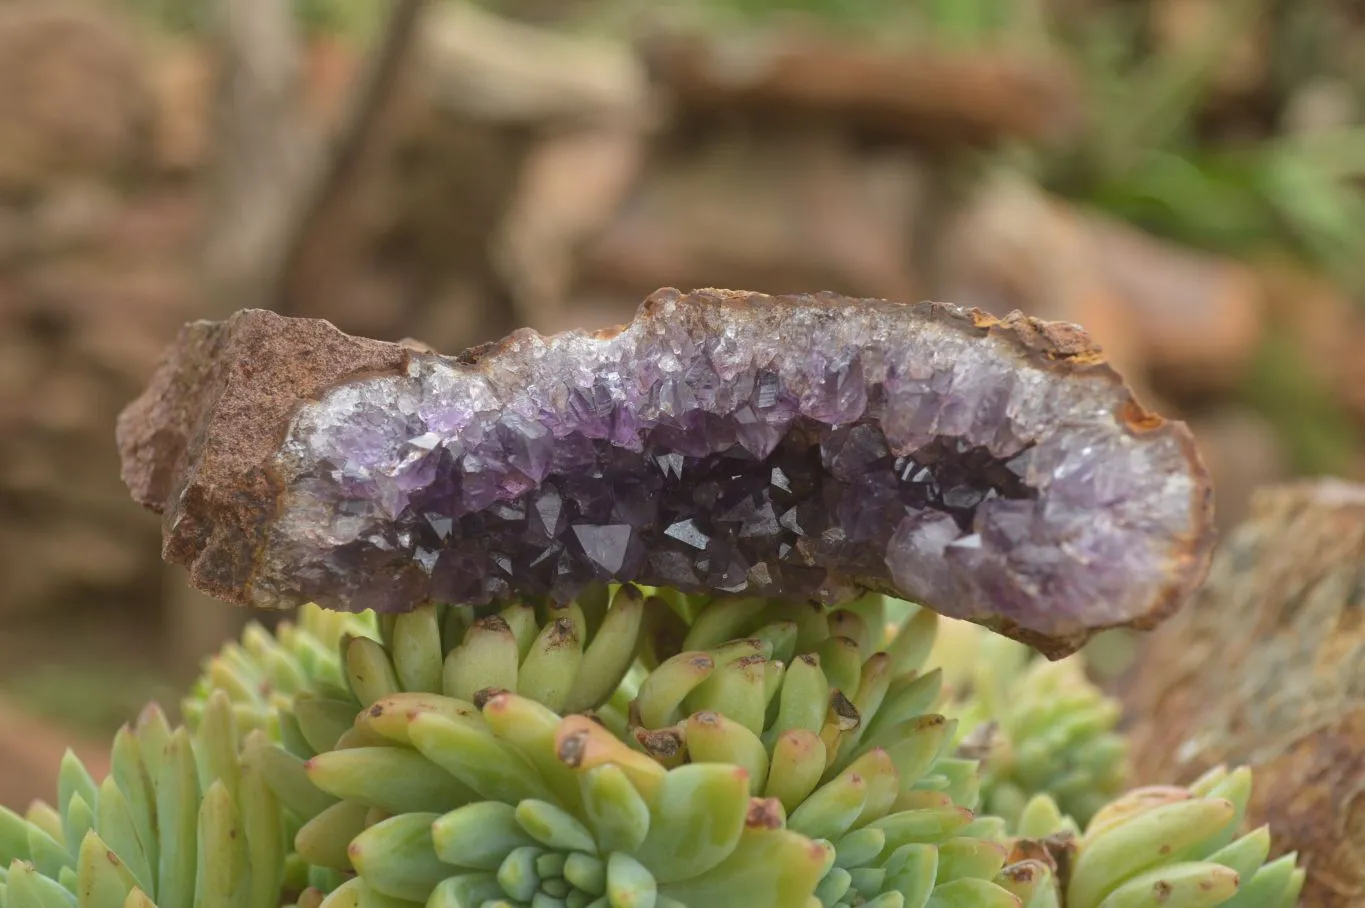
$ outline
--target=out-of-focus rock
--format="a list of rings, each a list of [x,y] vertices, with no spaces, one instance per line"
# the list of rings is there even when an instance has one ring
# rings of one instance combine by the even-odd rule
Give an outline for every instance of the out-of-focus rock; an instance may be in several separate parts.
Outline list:
[[[1289,264],[1277,262],[1262,266],[1261,277],[1266,290],[1274,331],[1285,333],[1302,353],[1303,362],[1317,380],[1329,388],[1344,408],[1360,423],[1365,424],[1365,312],[1338,287],[1324,277]]]
[[[1211,55],[1213,68],[1209,86],[1216,95],[1225,98],[1247,96],[1261,90],[1270,74],[1272,25],[1268,17],[1254,17],[1248,24],[1241,21],[1246,16],[1236,9],[1238,4],[1212,0],[1153,0],[1147,4],[1149,31],[1158,52],[1199,58]],[[1241,4],[1249,8],[1255,4]]]
[[[9,622],[60,610],[72,617],[101,614],[112,620],[153,603],[157,584],[156,525],[110,492],[118,487],[111,425],[114,416],[154,367],[160,349],[192,310],[185,282],[185,249],[195,222],[188,191],[158,187],[159,159],[153,154],[157,98],[148,50],[95,6],[63,2],[0,4],[0,188],[0,381],[0,566],[0,614]]]
[[[1081,212],[1022,178],[1002,175],[983,184],[971,203],[954,218],[943,246],[941,294],[1000,314],[1016,307],[1037,317],[1071,321],[1085,325],[1132,380],[1145,380],[1169,397],[1186,398],[1226,392],[1240,382],[1260,340],[1264,320],[1260,284],[1248,267],[1231,260],[1193,252],[1112,221]]]
[[[643,296],[659,286],[760,286],[774,293],[794,293],[810,287],[831,288],[850,295],[907,298],[915,296],[908,260],[912,229],[911,219],[921,188],[922,172],[902,153],[861,154],[837,135],[766,136],[729,134],[699,144],[653,149],[646,170],[608,227],[585,246],[576,294],[606,293],[626,298]]]
[[[853,295],[919,299],[932,295],[928,271],[942,193],[958,155],[1013,139],[1044,141],[1064,135],[1079,121],[1079,98],[1070,71],[1056,61],[996,54],[948,53],[917,46],[893,49],[785,28],[720,36],[662,29],[640,40],[641,53],[670,114],[667,129],[652,142],[644,171],[610,224],[585,247],[575,295],[634,298],[659,286],[759,286],[778,294],[822,288]]]
[[[156,44],[150,79],[156,100],[156,114],[153,131],[154,159],[158,167],[172,173],[190,173],[206,164],[211,140],[210,125],[216,70],[212,56],[200,41],[165,38]],[[301,50],[301,78],[299,102],[301,113],[321,126],[334,127],[340,122],[362,62],[361,53],[349,43],[332,37],[314,37]]]
[[[1185,608],[1147,639],[1133,671],[1120,686],[1131,717],[1135,764],[1143,783],[1184,783],[1219,763],[1252,765],[1257,778],[1248,822],[1270,824],[1277,852],[1298,851],[1309,873],[1303,908],[1349,908],[1365,901],[1365,685],[1365,486],[1333,479],[1267,487],[1256,494],[1249,518],[1225,537],[1204,587]]]
[[[0,189],[31,192],[73,175],[110,174],[134,169],[144,155],[152,113],[151,93],[134,44],[124,30],[93,4],[55,2],[39,4],[0,4]]]
[[[1202,253],[1156,238],[1116,221],[1093,216],[1083,218],[1085,245],[1104,283],[1133,315],[1139,328],[1145,363],[1156,384],[1173,396],[1198,396],[1228,392],[1241,381],[1262,337],[1264,304],[1260,285],[1251,269],[1235,260]]]
[[[1210,411],[1184,416],[1213,480],[1216,525],[1225,532],[1246,517],[1254,493],[1259,488],[1288,479],[1293,474],[1282,440],[1272,424],[1262,415],[1251,410],[1234,407],[1220,407]]]
[[[1007,53],[944,53],[930,47],[890,50],[813,34],[779,31],[760,36],[743,34],[718,38],[670,32],[654,35],[641,44],[653,77],[666,89],[679,116],[819,124],[863,136],[945,150],[994,145],[1003,139],[1052,140],[1068,134],[1080,121],[1080,97],[1071,72],[1057,60],[1012,57]]]
[[[118,196],[106,185],[94,179],[75,179],[53,185],[48,192],[36,194],[28,203],[0,204],[0,267],[15,265],[24,261],[59,254],[88,246],[101,240],[114,217],[118,206]]]
[[[0,494],[7,503],[0,522],[0,569],[8,579],[0,596],[0,612],[9,618],[61,608],[76,615],[83,607],[113,615],[155,590],[157,527],[114,495],[118,465],[110,429],[112,418],[154,367],[161,346],[191,312],[186,287],[170,248],[158,256],[127,249],[115,266],[91,254],[32,264],[20,271],[0,274],[0,389]]]
[[[453,114],[474,120],[547,129],[618,125],[624,120],[644,120],[649,117],[647,76],[635,56],[616,42],[553,32],[498,17],[465,2],[437,5],[425,19],[413,65],[433,102]]]
[[[645,148],[642,136],[634,129],[617,127],[550,138],[531,150],[511,206],[492,245],[492,255],[499,261],[527,315],[528,326],[548,331],[564,316],[568,295],[578,272],[579,253],[583,245],[606,228],[643,165]],[[629,321],[634,306],[622,305],[615,321]]]
[[[151,84],[155,94],[156,112],[153,129],[153,153],[156,165],[167,172],[187,172],[202,165],[207,155],[209,140],[208,130],[213,78],[213,68],[203,47],[189,40],[163,44],[151,73]]]

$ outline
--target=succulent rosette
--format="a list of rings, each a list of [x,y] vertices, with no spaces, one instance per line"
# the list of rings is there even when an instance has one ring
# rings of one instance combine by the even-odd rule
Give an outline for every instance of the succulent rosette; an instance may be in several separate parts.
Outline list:
[[[517,819],[577,810],[575,830],[594,830],[581,802],[589,794],[547,781],[582,768],[581,750],[624,770],[649,793],[663,783],[697,813],[664,812],[650,821],[680,828],[670,835],[690,841],[697,822],[716,820],[721,799],[746,823],[732,846],[778,848],[784,860],[763,865],[797,887],[798,900],[772,877],[726,882],[747,860],[724,864],[678,883],[664,853],[616,851],[579,834],[579,851],[552,856],[561,839],[528,841],[525,827],[496,867],[461,865],[466,844],[446,845],[430,872],[445,888],[520,905],[535,897],[594,901],[615,890],[610,868],[663,897],[691,905],[710,887],[749,904],[855,905],[878,899],[922,901],[932,892],[1008,896],[992,879],[1004,868],[1005,847],[973,833],[1001,835],[1004,824],[976,821],[968,807],[975,799],[973,764],[942,755],[951,738],[951,722],[922,712],[938,695],[937,673],[920,676],[914,667],[932,645],[933,613],[918,613],[917,631],[902,634],[894,651],[862,652],[883,633],[854,610],[812,610],[800,635],[795,621],[767,622],[773,603],[748,600],[664,600],[624,587],[563,609],[510,606],[461,624],[434,611],[428,617],[458,630],[442,658],[437,635],[415,635],[426,647],[399,645],[414,612],[387,622],[389,646],[366,637],[338,641],[351,698],[328,697],[330,722],[319,721],[317,698],[295,697],[296,750],[314,754],[305,763],[285,745],[272,749],[272,784],[302,825],[294,841],[300,856],[314,866],[358,877],[327,898],[357,898],[370,891],[399,898],[389,879],[398,857],[393,833],[443,821],[449,841],[463,843],[494,816]],[[630,632],[623,656],[595,660],[612,684],[592,683],[597,696],[577,696],[589,715],[557,714],[546,703],[573,703],[583,661],[567,657],[522,675],[510,614],[541,614],[521,632],[530,653],[563,651],[562,626],[595,614],[593,641],[615,639],[610,627],[639,628],[639,608],[669,609],[687,631],[672,647],[654,634],[651,671],[625,677],[643,637]],[[858,734],[863,715],[884,720],[888,747]],[[696,695],[698,708],[667,727],[634,724],[641,715],[670,720]],[[503,774],[530,766],[537,771],[510,788]],[[437,695],[398,679],[424,677],[445,693]],[[821,649],[834,656],[834,684],[821,669]],[[786,833],[772,842],[747,844],[763,830]],[[479,689],[470,676],[499,682]],[[754,625],[755,635],[725,639]],[[609,730],[624,719],[624,735]],[[280,728],[294,724],[286,710]]]
[[[1056,661],[1043,660],[1026,647],[962,621],[943,620],[930,658],[944,672],[944,697],[939,708],[957,721],[957,753],[981,761],[982,809],[1015,824],[1029,799],[1040,792],[1052,796],[1066,814],[1085,824],[1103,804],[1122,793],[1129,781],[1128,746],[1123,736],[1116,731],[1122,712],[1119,702],[1102,691],[1088,676],[1084,652]]]
[[[0,807],[0,903],[9,908],[150,908],[156,906],[265,908],[280,905],[288,892],[307,885],[307,867],[291,855],[289,821],[263,772],[259,739],[243,749],[230,702],[222,691],[209,695],[196,732],[171,726],[161,709],[149,704],[135,723],[118,731],[111,749],[111,774],[97,782],[71,752],[62,761],[55,805],[36,801],[23,816]]]
[[[946,701],[934,655],[973,650],[935,645],[942,621],[933,613],[873,595],[834,609],[601,584],[568,605],[516,602],[477,609],[429,606],[396,616],[350,615],[309,607],[271,634],[254,625],[210,660],[183,707],[190,728],[173,730],[155,707],[116,737],[112,775],[98,785],[68,756],[55,808],[36,804],[26,817],[0,812],[0,858],[9,861],[5,904],[50,908],[187,904],[266,908],[291,900],[303,908],[366,906],[744,906],[968,908],[1291,908],[1304,881],[1292,855],[1269,861],[1269,830],[1238,834],[1250,791],[1249,772],[1218,770],[1186,789],[1139,789],[1107,803],[1079,824],[1044,790],[1009,817],[993,815],[980,796],[990,771],[963,750],[955,721],[933,710]],[[1063,777],[1084,737],[1061,736],[1037,758],[1057,762],[1048,778]],[[972,645],[1016,682],[1025,663],[992,651],[998,639],[985,634]],[[973,699],[963,715],[1008,726],[998,698]],[[1034,692],[1039,700],[1062,693],[1044,684]]]
[[[1205,796],[1235,805],[1203,822],[1202,849],[1186,849],[1184,861],[1109,860],[1106,845],[1087,851],[1107,823],[1134,810],[1121,798],[1085,827],[1042,792],[1009,818],[992,814],[979,796],[989,771],[961,751],[954,721],[932,710],[945,700],[940,669],[928,669],[939,629],[939,616],[900,602],[869,596],[838,609],[793,610],[765,600],[684,596],[667,590],[601,587],[566,607],[519,604],[476,610],[437,607],[377,620],[372,637],[338,633],[329,613],[308,611],[279,635],[307,653],[337,652],[334,662],[318,658],[318,688],[287,698],[260,698],[272,685],[261,661],[247,667],[263,683],[245,684],[212,659],[199,688],[260,716],[276,709],[246,741],[288,817],[296,855],[312,885],[299,896],[306,904],[551,905],[727,905],[1070,906],[1071,867],[1089,868],[1099,882],[1075,884],[1078,899],[1093,887],[1105,895],[1091,906],[1157,905],[1164,886],[1212,894],[1201,906],[1227,903],[1229,872],[1274,896],[1243,905],[1292,906],[1295,862],[1251,860],[1268,831],[1258,830],[1223,861],[1250,791],[1246,772],[1210,776]],[[725,819],[729,832],[706,866],[644,844],[662,835],[674,843],[703,838],[697,825]],[[616,680],[582,682],[583,658],[612,626],[630,628],[629,643],[598,650],[598,676]],[[634,837],[613,838],[606,817],[634,817]],[[535,652],[555,655],[552,671],[532,665],[524,683],[522,667]],[[1063,776],[1074,735],[1047,756]],[[275,652],[257,644],[240,652]],[[1084,852],[1102,856],[1075,865]]]
[[[1100,807],[1082,833],[1048,795],[1035,795],[1021,814],[1014,853],[1034,855],[1054,868],[1063,862],[1068,872],[1049,903],[1075,908],[1142,908],[1172,905],[1229,908],[1293,908],[1305,883],[1305,872],[1292,852],[1267,861],[1272,845],[1269,827],[1245,830],[1243,822],[1253,785],[1250,769],[1215,767],[1187,786],[1151,786],[1134,788]]]

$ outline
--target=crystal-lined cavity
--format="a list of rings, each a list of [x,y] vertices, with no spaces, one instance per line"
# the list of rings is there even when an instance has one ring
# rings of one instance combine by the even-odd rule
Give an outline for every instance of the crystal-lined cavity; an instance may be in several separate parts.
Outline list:
[[[448,449],[431,449],[417,470],[426,482],[398,505],[384,505],[393,519],[354,539],[343,536],[359,527],[347,512],[336,526],[337,541],[360,554],[367,548],[414,558],[427,576],[426,595],[446,602],[481,603],[523,592],[568,601],[591,580],[637,580],[690,592],[711,591],[818,598],[825,594],[829,567],[857,565],[866,576],[886,575],[884,551],[905,514],[928,509],[948,517],[969,534],[978,505],[995,498],[1029,499],[1035,496],[1008,461],[958,441],[938,439],[911,455],[892,456],[880,429],[867,421],[833,429],[802,417],[762,459],[739,442],[706,456],[673,452],[647,434],[640,454],[603,440],[544,441],[547,466],[534,486],[521,468],[495,472],[483,460],[467,490],[470,463]],[[343,601],[350,607],[394,608],[386,587],[357,589]],[[326,570],[301,592],[324,602],[333,595]],[[328,462],[322,468],[337,478],[345,476],[345,465]],[[500,498],[482,507],[491,487]]]

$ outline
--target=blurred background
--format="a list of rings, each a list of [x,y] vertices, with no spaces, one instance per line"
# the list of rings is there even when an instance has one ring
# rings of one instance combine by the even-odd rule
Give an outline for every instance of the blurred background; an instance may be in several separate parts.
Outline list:
[[[1365,11],[1348,0],[500,0],[0,0],[0,613],[0,804],[49,795],[61,749],[73,741],[95,771],[109,733],[152,696],[171,709],[200,660],[251,617],[186,590],[182,571],[160,564],[158,520],[132,504],[120,480],[112,427],[182,323],[251,306],[331,320],[346,331],[454,352],[528,324],[544,332],[625,322],[645,295],[663,285],[931,299],[1079,322],[1094,334],[1150,407],[1190,421],[1214,474],[1221,527],[1236,522],[1254,485],[1303,474],[1365,475]]]

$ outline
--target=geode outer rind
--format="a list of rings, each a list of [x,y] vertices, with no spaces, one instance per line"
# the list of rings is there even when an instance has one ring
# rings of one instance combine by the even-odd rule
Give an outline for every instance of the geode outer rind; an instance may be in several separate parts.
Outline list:
[[[1185,427],[1144,412],[1081,329],[1012,315],[1002,320],[941,303],[902,304],[821,294],[786,298],[717,290],[669,291],[656,292],[624,329],[543,337],[526,330],[454,358],[345,336],[326,323],[247,309],[223,323],[189,325],[143,396],[119,418],[125,478],[137,500],[164,513],[166,559],[190,565],[192,583],[222,599],[262,607],[288,607],[312,600],[336,608],[402,610],[429,599],[474,603],[521,593],[566,598],[590,580],[632,580],[693,591],[835,601],[865,588],[891,593],[1025,640],[1053,658],[1070,653],[1099,628],[1155,626],[1204,577],[1212,537],[1209,481]]]

